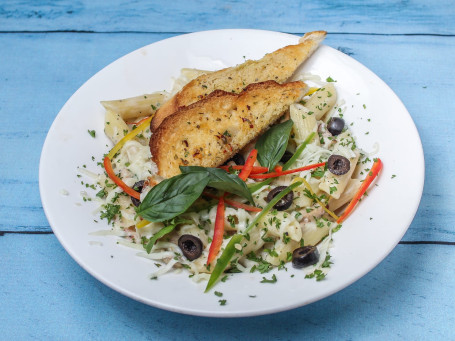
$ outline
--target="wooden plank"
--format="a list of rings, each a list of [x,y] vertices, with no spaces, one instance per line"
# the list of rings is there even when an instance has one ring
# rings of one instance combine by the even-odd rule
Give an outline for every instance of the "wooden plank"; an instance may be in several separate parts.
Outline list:
[[[436,5],[425,0],[393,1],[386,2],[378,0],[365,2],[354,0],[339,0],[327,2],[319,1],[276,1],[268,1],[266,7],[262,0],[242,1],[232,0],[207,3],[195,0],[160,1],[149,2],[101,1],[85,0],[76,2],[68,0],[55,2],[45,1],[29,1],[11,0],[0,4],[0,31],[9,32],[38,31],[55,31],[138,32],[188,32],[204,30],[228,28],[249,28],[273,30],[296,33],[322,29],[332,32],[344,32],[387,34],[455,34],[455,9],[451,0],[440,1]]]
[[[59,110],[70,96],[91,76],[109,63],[136,48],[172,36],[168,34],[137,34],[130,40],[125,34],[120,37],[98,34],[85,35],[71,34],[10,35],[0,34],[0,44],[3,48],[0,57],[0,75],[0,116],[5,120],[0,127],[0,160],[10,167],[0,167],[0,231],[51,231],[49,225],[42,209],[38,186],[38,169],[41,150],[48,130]],[[111,40],[112,45],[107,50],[98,44],[105,39]]]
[[[400,245],[382,263],[363,278],[344,290],[323,300],[301,308],[273,315],[250,318],[216,319],[203,318],[181,315],[153,308],[124,297],[99,282],[77,265],[61,247],[53,235],[6,235],[0,238],[0,263],[2,267],[0,274],[0,325],[4,340],[52,339],[79,340],[88,338],[92,339],[209,340],[234,340],[247,338],[252,340],[341,339],[381,340],[400,339],[412,340],[431,339],[453,339],[455,335],[453,327],[455,323],[455,278],[452,271],[455,266],[455,247],[434,245]]]
[[[6,118],[0,128],[0,159],[11,167],[0,167],[0,197],[4,198],[0,204],[0,230],[25,231],[50,231],[42,210],[37,186],[39,155],[47,130],[61,107],[74,91],[94,73],[115,59],[139,47],[170,36],[170,34],[57,34],[0,34],[0,45],[5,47],[1,53],[0,73],[2,77],[0,81],[0,116]],[[455,123],[451,115],[455,110],[455,102],[446,100],[455,92],[453,81],[453,62],[447,57],[455,54],[455,37],[334,35],[329,35],[326,43],[351,55],[374,71],[394,89],[408,108],[421,134],[426,156],[427,175],[423,199],[418,214],[404,240],[437,240],[454,241],[455,231],[452,222],[454,221],[455,187],[453,181],[440,182],[441,176],[455,169],[454,159],[450,157]]]

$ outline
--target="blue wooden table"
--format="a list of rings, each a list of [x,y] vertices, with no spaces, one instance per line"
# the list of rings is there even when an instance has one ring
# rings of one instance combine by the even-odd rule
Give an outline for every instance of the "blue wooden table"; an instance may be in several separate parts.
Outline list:
[[[51,339],[186,339],[190,340],[261,339],[291,340],[296,339],[379,339],[455,339],[455,186],[452,178],[455,168],[452,145],[455,128],[455,7],[453,1],[320,1],[172,1],[39,1],[4,0],[0,4],[0,173],[0,340]],[[319,29],[330,32],[325,43],[350,55],[372,70],[391,86],[405,104],[418,128],[424,147],[426,171],[424,194],[417,215],[400,244],[379,266],[353,285],[330,297],[299,309],[267,316],[237,319],[214,319],[180,315],[144,305],[121,295],[99,282],[77,265],[55,238],[43,212],[38,189],[38,169],[40,153],[47,131],[61,107],[79,86],[101,68],[125,54],[142,46],[183,33],[219,28],[249,28],[273,30],[297,34]]]

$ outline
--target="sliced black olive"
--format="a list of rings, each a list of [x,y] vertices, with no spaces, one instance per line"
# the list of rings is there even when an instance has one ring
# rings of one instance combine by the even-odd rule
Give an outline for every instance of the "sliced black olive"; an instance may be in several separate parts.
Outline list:
[[[226,161],[223,165],[227,165],[230,161],[234,162],[237,165],[243,165],[245,164],[245,160],[243,156],[239,153],[237,153],[231,158]]]
[[[285,195],[282,199],[278,201],[278,203],[273,206],[277,210],[281,211],[285,210],[290,207],[293,201],[294,195],[293,191],[290,191],[289,193]],[[282,191],[288,187],[285,186],[278,186],[269,192],[266,198],[266,201],[269,202],[277,195]]]
[[[331,118],[327,126],[328,131],[334,136],[339,135],[343,130],[345,125],[345,121],[341,118],[337,117],[332,117],[334,118]]]
[[[293,153],[289,152],[290,151],[285,151],[285,152],[281,158],[280,161],[281,162],[284,164],[285,163],[293,156]]]
[[[307,246],[301,247],[294,250],[292,257],[292,263],[293,267],[299,269],[312,265],[316,264],[319,260],[319,253],[316,247],[314,246],[309,245]]]
[[[140,180],[133,185],[133,189],[140,193],[142,192],[144,185],[145,181],[144,180]],[[130,197],[132,202],[134,206],[138,207],[140,205],[141,201],[133,197]]]
[[[178,245],[180,249],[181,249],[183,254],[187,259],[191,261],[196,259],[200,257],[202,253],[203,245],[201,241],[198,237],[192,235],[186,234],[187,235],[182,235],[178,240]]]
[[[342,175],[347,173],[350,169],[350,162],[346,157],[339,155],[332,154],[329,158],[327,162],[327,167],[330,172],[336,175]]]

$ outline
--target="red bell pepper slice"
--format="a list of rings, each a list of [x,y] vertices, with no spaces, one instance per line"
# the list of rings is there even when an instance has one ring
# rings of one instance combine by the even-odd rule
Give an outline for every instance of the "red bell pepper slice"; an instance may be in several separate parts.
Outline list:
[[[257,149],[253,149],[250,153],[245,163],[245,164],[240,173],[238,176],[244,181],[248,178],[253,168],[253,166],[257,158]]]
[[[140,201],[140,193],[136,191],[128,186],[118,177],[116,175],[112,167],[111,161],[107,155],[104,159],[104,167],[107,173],[107,174],[112,181],[121,188],[122,188],[124,192]]]
[[[325,162],[321,163],[319,163],[310,165],[303,167],[290,170],[283,171],[264,174],[251,174],[248,178],[255,179],[264,179],[277,177],[285,175],[303,171],[325,166]]]
[[[337,222],[338,224],[342,223],[353,210],[364,194],[372,182],[378,174],[382,168],[383,164],[381,160],[377,158],[368,174],[364,180],[362,184],[353,198],[347,207],[342,215],[338,218]]]
[[[254,166],[253,167],[250,173],[251,174],[257,174],[264,173],[268,171],[268,167]],[[232,166],[223,166],[217,167],[227,171],[231,168],[235,170],[243,170],[244,166],[245,165],[234,165]]]
[[[223,241],[224,229],[224,211],[225,213],[224,194],[219,199],[216,216],[214,229],[214,233],[212,241],[210,247],[207,262],[207,266],[215,259],[219,252]]]

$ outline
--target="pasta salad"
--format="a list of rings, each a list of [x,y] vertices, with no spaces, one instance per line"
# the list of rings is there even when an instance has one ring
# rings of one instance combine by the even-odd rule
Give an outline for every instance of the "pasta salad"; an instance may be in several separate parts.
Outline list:
[[[217,168],[190,166],[180,167],[182,174],[166,179],[159,176],[157,167],[152,160],[148,143],[150,136],[150,121],[157,109],[188,82],[207,71],[184,69],[170,93],[162,92],[121,100],[101,102],[106,109],[105,133],[115,145],[104,158],[100,174],[89,174],[100,188],[96,195],[101,207],[99,213],[113,228],[109,233],[121,236],[119,243],[142,251],[140,255],[153,261],[155,269],[151,278],[156,278],[170,271],[186,270],[194,281],[208,280],[207,291],[228,273],[245,272],[266,273],[274,269],[283,269],[289,264],[307,273],[310,278],[323,279],[330,266],[331,235],[339,229],[381,169],[381,159],[370,160],[369,155],[360,149],[343,118],[346,109],[337,95],[336,84],[330,77],[323,81],[317,76],[305,74],[298,77],[311,86],[301,101],[291,105],[280,121],[243,149],[225,164]]]

